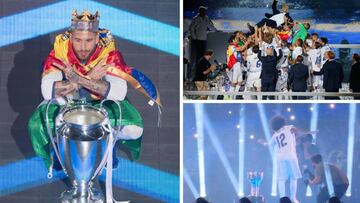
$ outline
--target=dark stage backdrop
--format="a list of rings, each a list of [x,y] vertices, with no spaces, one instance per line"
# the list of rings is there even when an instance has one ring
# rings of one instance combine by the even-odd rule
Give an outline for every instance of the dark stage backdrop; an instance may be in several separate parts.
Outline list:
[[[130,159],[126,152],[119,150],[118,154],[122,159],[124,171],[114,172],[122,175],[123,179],[115,180],[114,189],[114,199],[129,200],[136,202],[179,202],[179,52],[179,2],[175,0],[107,1],[102,0],[89,2],[81,1],[31,1],[5,0],[0,2],[0,114],[0,202],[25,202],[30,203],[55,202],[62,191],[66,189],[65,181],[60,179],[47,180],[45,168],[40,161],[36,159],[32,148],[27,130],[27,123],[32,113],[42,100],[40,89],[42,63],[52,48],[55,36],[65,30],[66,26],[70,25],[71,12],[74,8],[80,11],[87,8],[91,12],[100,11],[100,26],[111,30],[117,41],[117,46],[122,53],[127,64],[136,68],[148,76],[159,89],[163,106],[162,113],[162,128],[157,128],[157,108],[147,105],[148,99],[128,85],[127,98],[140,112],[144,120],[144,130],[142,150],[140,158],[136,163],[126,161]],[[104,187],[101,181],[99,186]]]

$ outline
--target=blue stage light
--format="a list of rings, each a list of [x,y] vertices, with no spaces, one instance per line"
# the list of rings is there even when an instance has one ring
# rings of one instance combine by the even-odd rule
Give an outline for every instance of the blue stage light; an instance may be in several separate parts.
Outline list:
[[[348,135],[348,140],[347,159],[347,174],[349,181],[349,186],[346,192],[346,196],[351,196],[352,183],[352,179],[353,159],[354,152],[355,134],[355,129],[356,109],[356,105],[355,103],[351,103],[349,107],[349,112]]]
[[[199,103],[195,104],[195,116],[196,120],[197,136],[198,159],[199,174],[200,192],[200,196],[205,198],[206,194],[205,175],[204,153],[204,124],[203,117],[204,115],[203,104]]]
[[[180,39],[179,28],[117,8],[93,1],[69,0],[71,1],[63,1],[13,15],[0,18],[0,47],[8,45],[57,31],[68,28],[70,23],[71,12],[75,9],[80,11],[87,9],[93,12],[98,10],[101,16],[100,23],[100,27],[108,29],[115,35],[121,38],[143,45],[178,56],[179,54]]]
[[[183,169],[183,175],[185,183],[187,184],[195,199],[199,197],[199,193],[194,184],[192,180],[185,167]]]

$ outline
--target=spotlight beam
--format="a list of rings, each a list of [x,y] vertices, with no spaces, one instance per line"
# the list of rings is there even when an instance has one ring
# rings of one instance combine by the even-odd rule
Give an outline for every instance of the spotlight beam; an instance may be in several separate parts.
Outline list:
[[[184,179],[192,193],[195,199],[199,197],[199,193],[195,186],[194,185],[193,180],[192,182],[191,178],[188,173],[185,167],[183,169],[183,175]]]
[[[311,111],[310,130],[313,131],[317,130],[318,120],[318,104],[316,103],[317,104],[313,104],[313,110],[312,113]],[[317,143],[316,142],[316,134],[313,134],[313,144]]]
[[[204,112],[203,120],[202,121],[205,125],[205,129],[210,139],[210,140],[214,147],[216,151],[219,156],[221,162],[224,167],[227,174],[232,184],[235,191],[239,190],[238,189],[238,185],[235,174],[234,173],[231,167],[229,160],[228,160],[224,151],[221,145],[222,142],[220,141],[216,135],[212,125],[210,125],[210,121]]]
[[[356,104],[352,103],[349,107],[349,121],[348,128],[349,132],[348,137],[348,141],[347,160],[347,174],[349,181],[349,186],[346,192],[346,196],[351,196],[352,177],[353,159],[354,150],[355,134],[355,129],[356,109]]]
[[[267,142],[270,143],[271,139],[271,134],[269,129],[268,121],[263,104],[258,103],[257,106],[258,110],[260,114],[260,117],[263,129]],[[276,196],[277,194],[276,185],[277,187],[277,162],[273,155],[274,153],[274,151],[271,145],[269,143],[268,148],[271,155],[273,164],[272,177],[272,181],[271,194],[272,196]]]
[[[244,196],[244,173],[245,175],[244,168],[245,150],[245,106],[246,105],[242,104],[240,110],[240,119],[239,138],[239,170],[238,179],[239,177],[238,186],[238,196],[240,197]]]
[[[203,104],[198,103],[196,104],[195,105],[195,113],[196,121],[197,135],[198,135],[197,139],[198,157],[199,176],[200,192],[200,196],[205,198],[206,194],[205,177],[205,173],[204,154],[204,132],[203,117],[204,113],[203,108],[204,110]]]

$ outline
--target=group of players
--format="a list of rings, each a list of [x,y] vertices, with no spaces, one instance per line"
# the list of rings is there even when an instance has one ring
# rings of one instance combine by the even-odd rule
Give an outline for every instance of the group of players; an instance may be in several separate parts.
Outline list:
[[[245,91],[280,92],[288,91],[292,89],[288,81],[289,73],[291,66],[299,62],[308,66],[307,87],[304,91],[321,91],[322,87],[322,75],[311,74],[314,72],[319,72],[327,59],[326,52],[330,51],[327,38],[319,37],[317,33],[308,34],[308,30],[311,24],[307,23],[294,22],[288,14],[288,8],[285,4],[281,12],[273,8],[273,14],[266,14],[267,18],[265,18],[254,26],[248,25],[250,32],[246,33],[239,31],[234,32],[228,40],[229,44],[227,48],[227,63],[228,69],[227,73],[231,82],[231,91],[239,91],[241,86],[245,86]]]

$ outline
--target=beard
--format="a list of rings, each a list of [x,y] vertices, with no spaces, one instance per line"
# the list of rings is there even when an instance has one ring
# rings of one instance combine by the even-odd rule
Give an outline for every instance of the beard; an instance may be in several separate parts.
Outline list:
[[[94,52],[96,48],[96,46],[91,50],[82,50],[76,51],[75,49],[75,54],[78,59],[79,59],[81,63],[86,63],[90,57]]]

